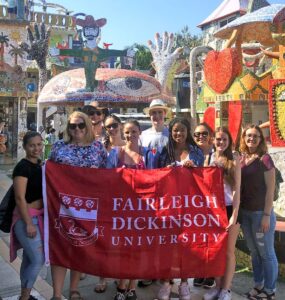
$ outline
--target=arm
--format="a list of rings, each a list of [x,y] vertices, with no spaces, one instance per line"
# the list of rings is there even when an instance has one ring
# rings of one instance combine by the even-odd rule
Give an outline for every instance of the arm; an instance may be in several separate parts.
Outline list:
[[[84,56],[84,50],[74,49],[59,49],[59,55],[66,56],[80,57]]]
[[[241,175],[241,170],[240,159],[238,154],[235,154],[234,165],[234,177],[235,183],[233,189],[233,212],[228,225],[226,229],[228,230],[231,226],[236,224],[237,219],[239,210],[240,202],[240,195]]]
[[[278,59],[279,59],[280,55],[280,53],[278,52],[274,52],[266,50],[262,48],[261,47],[261,51],[267,56],[271,58]]]
[[[265,172],[264,171],[264,176],[266,188],[265,202],[264,213],[261,223],[261,229],[264,233],[268,231],[270,226],[270,217],[273,205],[274,192],[275,186],[275,168],[273,168],[269,170]]]
[[[35,237],[37,232],[35,227],[32,222],[32,218],[30,216],[28,212],[28,206],[25,197],[28,179],[28,178],[20,176],[16,176],[13,180],[14,191],[15,193],[15,198],[16,204],[22,218],[26,224],[27,228],[26,227],[28,237],[33,238]]]

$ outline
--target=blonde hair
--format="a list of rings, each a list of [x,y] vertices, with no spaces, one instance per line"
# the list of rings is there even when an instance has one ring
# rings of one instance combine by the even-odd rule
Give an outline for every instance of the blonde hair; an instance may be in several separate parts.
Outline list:
[[[70,143],[72,141],[72,137],[70,134],[69,128],[70,120],[73,118],[81,118],[84,122],[86,125],[86,133],[84,141],[84,143],[89,144],[93,142],[95,138],[92,129],[92,123],[88,116],[84,113],[79,111],[74,111],[69,117],[68,119],[67,126],[64,132],[64,140],[66,143]]]
[[[245,139],[246,131],[249,129],[255,129],[259,132],[260,138],[260,142],[258,146],[257,145],[256,154],[260,157],[262,157],[266,152],[267,154],[268,150],[266,142],[262,131],[260,127],[256,125],[252,124],[249,125],[248,124],[244,130],[243,131],[240,140],[240,145],[239,149],[241,153],[243,153],[250,154],[249,150],[246,144]]]

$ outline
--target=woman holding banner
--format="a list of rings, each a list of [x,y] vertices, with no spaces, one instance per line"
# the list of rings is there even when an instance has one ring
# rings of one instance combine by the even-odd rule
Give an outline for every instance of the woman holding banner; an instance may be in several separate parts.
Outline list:
[[[190,167],[203,166],[204,157],[202,152],[196,144],[193,139],[191,135],[190,124],[188,120],[184,118],[174,118],[169,125],[169,140],[167,144],[163,149],[158,159],[158,167],[172,167],[177,166]],[[184,300],[190,300],[190,290],[188,285],[187,278],[183,278],[185,279],[181,279],[181,283],[179,287],[179,299]],[[165,280],[163,284],[158,293],[158,300],[168,300],[171,292],[171,286],[169,280]]]
[[[51,152],[50,159],[58,163],[81,167],[97,168],[101,168],[106,166],[107,153],[100,141],[94,141],[94,135],[92,129],[92,125],[91,121],[86,114],[76,111],[70,115],[64,135],[64,140],[57,141],[53,146]],[[60,300],[65,277],[67,269],[61,266],[52,265],[51,269],[54,293],[53,300]],[[80,272],[71,270],[70,285],[70,295],[69,299],[80,300],[82,298],[78,290],[78,285],[80,278]]]
[[[211,300],[215,299],[224,300],[231,300],[231,293],[230,289],[235,270],[236,261],[235,260],[235,245],[239,233],[240,225],[238,221],[238,216],[240,200],[240,192],[241,170],[239,159],[239,155],[237,153],[233,153],[233,144],[231,136],[227,128],[223,127],[218,127],[215,132],[214,143],[215,151],[212,155],[210,161],[210,165],[217,166],[224,169],[224,192],[225,202],[229,224],[226,229],[228,232],[226,269],[224,276],[215,278],[216,286],[208,291],[204,296],[204,300]]]
[[[13,184],[16,206],[13,213],[13,221],[11,229],[10,256],[11,262],[15,260],[17,256],[15,251],[19,248],[23,248],[23,257],[20,270],[21,288],[21,295],[19,299],[26,300],[33,298],[30,293],[44,262],[43,239],[43,207],[41,159],[43,147],[43,141],[40,133],[32,131],[28,131],[23,138],[23,147],[27,156],[19,162],[15,167],[13,173]]]
[[[112,149],[120,147],[125,145],[125,141],[122,138],[122,123],[120,119],[120,118],[115,115],[111,114],[106,117],[104,121],[105,135],[103,139],[103,144],[108,153],[109,154]],[[97,293],[104,293],[106,290],[107,286],[107,282],[105,278],[99,276],[99,280],[96,284],[94,290]]]
[[[146,148],[139,145],[139,139],[141,132],[140,125],[138,121],[130,119],[126,121],[123,127],[123,134],[126,141],[126,145],[112,149],[108,157],[107,168],[114,168],[119,167],[123,168],[140,169],[138,170],[146,169],[148,164],[148,158],[150,151]],[[135,286],[136,284],[135,280],[130,280],[128,284],[127,280],[124,279],[119,281],[116,294],[114,300],[136,300],[137,298],[135,290]]]
[[[254,287],[246,294],[249,299],[267,299],[271,300],[275,299],[275,293],[278,274],[278,263],[274,247],[274,236],[276,221],[276,217],[273,208],[273,203],[275,184],[275,167],[271,157],[268,153],[267,146],[262,131],[259,126],[254,125],[250,125],[246,127],[241,136],[240,149],[242,156],[241,163],[242,167],[241,188],[241,217],[242,223],[241,225],[247,245],[251,253],[254,282]]]
[[[194,140],[198,146],[202,151],[204,155],[204,166],[209,166],[210,164],[211,157],[214,151],[213,145],[214,137],[214,133],[210,126],[206,123],[201,123],[196,126],[196,127],[193,134]],[[194,278],[193,283],[193,285],[199,287],[203,286],[205,288],[210,288],[214,287],[215,283],[215,279],[212,277],[208,277],[210,278]]]

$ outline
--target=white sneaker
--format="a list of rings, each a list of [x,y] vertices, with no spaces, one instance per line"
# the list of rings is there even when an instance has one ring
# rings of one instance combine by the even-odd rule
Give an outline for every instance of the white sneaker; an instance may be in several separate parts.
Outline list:
[[[180,284],[179,289],[179,299],[182,300],[190,300],[191,296],[190,295],[190,290],[188,284],[185,282],[184,282]]]
[[[171,294],[171,285],[169,284],[163,284],[159,290],[158,295],[158,299],[161,300],[169,300],[170,292]]]
[[[231,291],[229,290],[222,289],[219,295],[218,300],[230,300],[232,299],[231,295]]]
[[[204,300],[214,300],[218,298],[221,290],[219,289],[221,288],[214,287],[216,288],[212,288],[205,293],[203,297]]]

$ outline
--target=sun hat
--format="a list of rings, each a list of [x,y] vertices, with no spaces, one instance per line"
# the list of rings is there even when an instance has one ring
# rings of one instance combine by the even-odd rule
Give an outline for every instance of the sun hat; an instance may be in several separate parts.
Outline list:
[[[142,111],[147,115],[149,115],[151,111],[152,110],[157,109],[161,109],[165,110],[166,114],[170,111],[170,108],[165,104],[163,100],[159,99],[153,99],[150,104],[149,107],[146,108]]]

